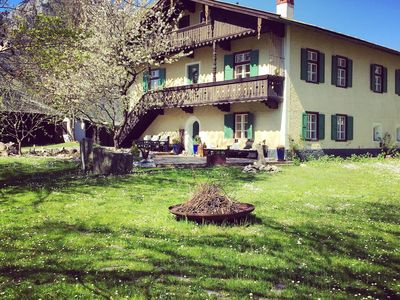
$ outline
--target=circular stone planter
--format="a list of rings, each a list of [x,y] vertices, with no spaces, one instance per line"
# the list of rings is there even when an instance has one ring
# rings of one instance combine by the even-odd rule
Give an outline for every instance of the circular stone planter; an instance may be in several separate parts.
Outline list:
[[[202,222],[216,222],[233,221],[243,219],[249,215],[249,214],[255,210],[255,206],[251,204],[243,203],[239,203],[240,211],[236,213],[226,214],[187,214],[177,211],[183,205],[180,204],[169,207],[169,211],[173,214],[178,218],[183,219],[187,219],[191,221]]]

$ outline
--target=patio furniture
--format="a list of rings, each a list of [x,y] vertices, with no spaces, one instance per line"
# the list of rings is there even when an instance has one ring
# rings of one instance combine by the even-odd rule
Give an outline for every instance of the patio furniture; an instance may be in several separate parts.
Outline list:
[[[237,140],[236,140],[234,144],[230,146],[228,146],[226,157],[231,158],[238,158],[253,159],[257,159],[258,157],[258,151],[254,149],[253,148],[254,141],[248,140],[242,148],[241,147]]]
[[[168,136],[161,136],[157,135],[149,136],[150,135],[143,137],[143,140],[140,140],[136,142],[137,147],[141,150],[152,151],[166,152],[170,151],[170,137]]]

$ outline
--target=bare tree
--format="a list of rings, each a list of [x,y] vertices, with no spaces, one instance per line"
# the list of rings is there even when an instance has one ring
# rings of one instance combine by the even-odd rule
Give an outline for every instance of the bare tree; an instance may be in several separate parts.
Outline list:
[[[29,45],[21,53],[20,60],[24,62],[34,62],[34,68],[24,72],[24,81],[42,95],[42,102],[68,116],[78,116],[87,119],[96,125],[105,127],[113,135],[115,148],[119,148],[129,129],[129,122],[132,110],[138,105],[144,89],[135,92],[135,88],[142,79],[142,73],[151,66],[173,62],[185,54],[175,52],[171,40],[171,33],[175,28],[180,15],[171,1],[166,1],[167,5],[153,6],[147,1],[141,0],[75,0],[79,5],[80,12],[79,17],[66,16],[66,14],[73,14],[74,8],[65,4],[67,8],[55,16],[38,16],[35,21],[20,30],[16,40]],[[66,42],[60,43],[63,38]]]
[[[45,132],[46,126],[51,123],[55,123],[62,118],[54,112],[48,110],[48,108],[42,107],[40,103],[35,101],[30,97],[26,99],[23,93],[17,93],[15,89],[5,91],[2,88],[2,96],[0,104],[0,140],[10,140],[16,143],[18,147],[18,152],[20,156],[22,153],[22,145],[25,141],[29,141],[34,138],[39,131]]]

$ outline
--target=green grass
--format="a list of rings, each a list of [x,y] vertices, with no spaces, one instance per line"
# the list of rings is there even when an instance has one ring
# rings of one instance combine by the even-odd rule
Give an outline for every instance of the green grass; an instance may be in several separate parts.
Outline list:
[[[280,174],[244,175],[239,169],[163,170],[134,174],[124,177],[82,177],[72,162],[41,158],[2,158],[0,164],[0,299],[67,299],[76,297],[80,299],[146,299],[150,298],[173,299],[204,299],[208,298],[257,299],[350,299],[354,298],[393,299],[400,297],[400,161],[371,159],[358,162],[311,162],[301,166],[285,167]],[[178,222],[168,213],[167,206],[186,201],[197,182],[220,181],[238,200],[256,204],[255,218],[250,222],[237,226],[199,225],[184,221]]]

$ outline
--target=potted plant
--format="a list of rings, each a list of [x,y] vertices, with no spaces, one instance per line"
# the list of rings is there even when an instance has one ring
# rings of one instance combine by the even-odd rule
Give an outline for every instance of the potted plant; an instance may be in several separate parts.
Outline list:
[[[277,153],[278,161],[284,161],[285,157],[285,147],[281,145],[280,144],[277,148]]]
[[[200,136],[197,135],[194,139],[193,142],[193,154],[195,154],[195,156],[198,152],[198,148],[201,143],[201,139]]]
[[[175,139],[172,140],[173,150],[174,154],[178,155],[179,154],[181,153],[182,147],[182,146],[179,140],[175,138]]]

